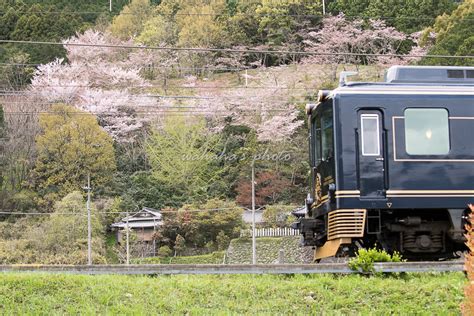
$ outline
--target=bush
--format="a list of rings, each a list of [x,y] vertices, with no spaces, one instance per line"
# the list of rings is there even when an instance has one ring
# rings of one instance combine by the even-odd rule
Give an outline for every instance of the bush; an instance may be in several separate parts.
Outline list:
[[[274,227],[283,227],[288,226],[294,221],[294,217],[291,215],[291,211],[295,209],[295,207],[290,205],[278,204],[268,205],[263,212],[263,218],[267,226]]]
[[[242,209],[233,202],[212,199],[203,204],[198,203],[190,205],[185,205],[176,212],[165,214],[164,219],[165,222],[161,231],[163,237],[162,241],[172,248],[176,246],[174,242],[180,234],[184,239],[184,246],[190,248],[206,248],[215,249],[218,243],[218,236],[221,232],[221,247],[227,242],[222,239],[222,234],[230,238],[237,238],[242,227]],[[202,211],[196,212],[192,210],[200,210]]]
[[[160,247],[158,251],[158,255],[161,257],[168,257],[172,255],[172,249],[171,251],[170,247],[166,246],[161,246],[163,247]]]
[[[468,253],[466,254],[465,265],[466,273],[469,281],[464,290],[465,296],[465,300],[463,306],[463,314],[468,315],[472,315],[474,311],[474,231],[473,227],[474,221],[474,205],[470,204],[469,206],[471,211],[468,222],[465,227],[467,232],[466,235],[467,242],[466,243],[469,249]]]
[[[376,249],[375,247],[370,249],[359,249],[356,257],[349,261],[349,267],[353,270],[355,270],[370,274],[375,273],[374,264],[376,262],[403,262],[402,258],[400,254],[396,252],[392,255],[388,254],[385,250]]]
[[[226,250],[228,247],[230,243],[230,238],[222,231],[220,231],[216,238],[217,243],[219,251]]]

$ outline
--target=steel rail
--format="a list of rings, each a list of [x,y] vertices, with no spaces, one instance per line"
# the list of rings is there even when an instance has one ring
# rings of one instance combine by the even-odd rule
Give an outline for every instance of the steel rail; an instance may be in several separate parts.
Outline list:
[[[94,265],[90,266],[86,265],[0,265],[0,272],[7,273],[54,273],[95,275],[102,274],[149,275],[192,274],[339,274],[362,273],[362,271],[355,271],[350,269],[346,263],[321,263],[319,264],[268,264],[246,265],[199,264],[152,264],[148,265],[144,264],[122,265]],[[442,262],[415,262],[393,263],[374,263],[375,272],[387,273],[406,272],[449,272],[464,271],[464,261],[446,261]]]

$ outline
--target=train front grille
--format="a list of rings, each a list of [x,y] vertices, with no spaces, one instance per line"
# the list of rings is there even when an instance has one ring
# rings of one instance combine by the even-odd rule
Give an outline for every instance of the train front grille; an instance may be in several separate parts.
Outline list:
[[[331,240],[339,238],[356,237],[363,237],[364,233],[365,224],[367,211],[364,209],[344,209],[340,210],[336,210],[329,213],[328,220],[328,235],[327,239]]]

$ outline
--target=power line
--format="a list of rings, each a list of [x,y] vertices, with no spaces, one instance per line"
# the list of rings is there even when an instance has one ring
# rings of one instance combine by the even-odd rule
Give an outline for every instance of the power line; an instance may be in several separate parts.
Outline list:
[[[131,66],[127,67],[127,66],[121,67],[124,69],[160,69],[164,68],[178,70],[194,70],[219,71],[240,71],[253,69],[257,69],[259,67],[185,67],[165,65],[145,65],[143,66],[137,66],[135,67]],[[24,67],[32,67],[43,66],[47,64],[35,63],[10,63],[4,62],[0,63],[0,67],[7,67],[11,66]],[[62,65],[69,65],[67,64],[59,64]]]
[[[117,105],[123,107],[127,109],[141,109],[145,108],[160,109],[202,109],[206,107],[204,106],[180,105],[171,105],[149,104],[143,104],[123,105],[121,101],[116,103],[112,103],[112,105]],[[0,98],[0,104],[6,105],[24,104],[28,104],[32,103],[35,105],[43,105],[47,106],[50,105],[54,105],[62,103],[68,103],[68,101],[62,100],[47,102],[43,102],[27,101],[29,100],[23,101],[2,101]],[[295,102],[304,102],[310,100],[299,100],[290,100],[281,102],[284,103],[289,103],[290,101]],[[264,99],[272,101],[275,99],[269,98]],[[280,108],[281,110],[285,110],[287,108]],[[241,105],[239,104],[232,104],[235,105]],[[234,100],[231,97],[230,100]],[[7,113],[13,113],[12,111]]]
[[[457,59],[474,58],[474,55],[463,55],[459,56],[449,55],[414,55],[392,54],[364,53],[338,52],[330,52],[326,53],[322,52],[298,51],[272,50],[242,49],[212,48],[186,47],[156,46],[117,45],[111,44],[99,44],[77,43],[67,43],[43,41],[31,41],[7,40],[1,39],[0,43],[24,44],[39,45],[62,46],[90,47],[101,48],[134,49],[159,50],[194,52],[210,52],[233,53],[260,54],[282,54],[308,56],[347,56],[384,57],[413,58],[452,58]]]
[[[242,100],[255,101],[263,100],[275,102],[280,101],[279,103],[297,103],[309,101],[309,99],[293,99],[283,100],[278,96],[269,97],[265,98],[259,97],[242,97],[236,96],[234,97],[229,97],[215,98],[209,99],[212,100],[218,100],[216,101],[224,100],[229,102]],[[16,101],[2,101],[0,98],[0,104],[26,104],[33,103],[36,105],[52,105],[62,103],[77,103],[65,100],[61,100],[46,102],[47,101],[39,102],[35,102],[34,100]],[[112,102],[111,105],[115,105],[124,107],[129,108],[137,108],[158,107],[161,105],[140,104],[126,105],[122,104],[128,100],[124,100],[120,102]],[[180,108],[185,108],[180,106],[162,106],[171,108],[175,107]],[[200,99],[198,98],[186,98],[189,99]],[[203,106],[195,106],[201,108]],[[91,104],[95,104],[92,101]],[[235,103],[238,105],[241,103]],[[178,99],[183,99],[182,97]]]
[[[269,13],[261,14],[256,12],[251,14],[242,12],[238,12],[234,14],[224,13],[200,13],[178,12],[173,14],[159,13],[160,16],[199,16],[234,17],[234,16],[241,17],[292,17],[315,18],[324,18],[333,17],[336,15],[325,14],[327,15],[319,14],[287,14]],[[15,10],[15,13],[24,14],[48,14],[57,15],[61,14],[70,15],[98,15],[103,14],[116,16],[117,15],[139,15],[133,12],[121,12],[118,14],[108,11],[51,11],[37,10],[27,11]],[[399,19],[412,20],[424,20],[428,21],[435,20],[437,17],[430,16],[425,14],[426,15],[414,16],[380,16],[358,15],[344,15],[345,18],[354,19],[370,19],[393,20]],[[8,11],[0,11],[0,14],[6,14]],[[472,18],[467,20],[473,20]]]
[[[216,99],[213,97],[197,96],[193,96],[171,95],[130,95],[127,97],[136,98],[152,98],[173,99],[198,99],[209,100]],[[42,95],[39,93],[33,93],[29,94],[27,93],[23,94],[7,93],[0,93],[0,97],[3,96],[27,96]],[[24,103],[20,101],[19,101],[18,103]],[[127,100],[123,100],[121,101],[125,101]]]
[[[166,214],[176,214],[189,212],[193,213],[206,212],[222,212],[234,210],[244,210],[247,208],[237,206],[235,207],[224,208],[202,209],[197,209],[185,210],[187,209],[172,210],[168,211],[164,210],[159,211],[159,213]],[[85,213],[59,212],[51,212],[47,213],[39,212],[27,212],[5,211],[0,211],[0,215],[53,215],[76,216],[87,216],[87,214]],[[91,213],[92,216],[96,216],[99,214],[112,214],[125,215],[126,212],[114,211],[96,211]]]
[[[204,96],[182,95],[130,95],[130,99],[139,98],[146,98],[148,97],[160,99],[175,99],[208,100],[215,100],[219,101],[224,100],[228,101],[241,100],[248,100],[255,101],[256,99],[275,100],[281,100],[281,97],[277,95],[266,96],[252,95],[247,96],[237,95],[233,96],[229,95],[219,96]],[[31,93],[33,94],[10,94],[0,94],[0,97],[29,97],[40,96],[37,98],[41,99],[41,94]],[[32,99],[31,102],[35,102],[35,104],[41,104],[45,105],[50,104],[55,104],[63,102],[71,102],[58,97],[57,101],[46,101],[36,102]],[[0,102],[7,103],[16,104],[20,104],[27,103],[28,100],[13,101],[8,99],[3,101],[0,98]],[[113,100],[118,100],[118,102],[112,102],[112,104],[118,103],[119,104],[130,101],[129,99],[125,98],[119,98],[119,97]],[[282,101],[286,102],[298,102],[298,99],[288,99]],[[133,106],[140,106],[138,103]],[[143,104],[144,105],[148,106],[150,105]],[[274,90],[279,90],[277,89],[271,89]]]
[[[237,113],[242,114],[240,115],[246,114],[251,115],[255,113],[280,112],[284,113],[290,111],[295,111],[298,109],[287,109],[283,110],[279,109],[252,110],[248,109],[244,110],[236,110],[235,112],[230,109],[226,110],[226,109],[219,110],[209,109],[205,109],[201,110],[185,110],[181,111],[177,110],[147,111],[136,111],[131,114],[166,114],[171,116],[175,115],[180,115],[185,116],[188,114],[220,114],[225,113],[229,115]],[[39,112],[6,112],[5,115],[61,115],[61,113],[55,112],[37,111]],[[77,116],[85,115],[83,116],[92,115],[114,115],[121,114],[118,112],[73,112],[66,115],[79,115]]]
[[[251,90],[255,89],[278,90],[276,89],[285,90],[305,90],[314,89],[317,87],[310,87],[306,86],[302,87],[275,86],[212,86],[187,86],[165,85],[114,85],[110,87],[119,88],[144,88],[179,89],[187,89],[191,90],[198,89],[210,89],[208,90],[217,89],[238,89]],[[35,85],[31,87],[52,88],[88,88],[92,89],[97,88],[92,85]],[[8,93],[6,94],[21,92],[25,92],[25,90],[4,90],[0,92],[1,93]],[[28,87],[30,86],[24,85],[11,85],[15,88]],[[35,95],[35,93],[31,92],[30,95]],[[156,97],[162,97],[161,95]],[[111,91],[109,90],[103,90],[106,91]]]

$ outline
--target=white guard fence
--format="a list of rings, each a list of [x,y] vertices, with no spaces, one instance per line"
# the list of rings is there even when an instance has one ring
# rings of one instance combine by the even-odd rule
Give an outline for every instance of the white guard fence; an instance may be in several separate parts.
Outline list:
[[[255,236],[258,237],[277,237],[292,236],[296,236],[300,235],[300,232],[301,231],[286,227],[284,228],[260,228],[255,230]],[[252,237],[252,231],[251,229],[247,229],[245,230],[241,230],[240,237]]]

